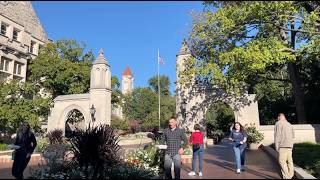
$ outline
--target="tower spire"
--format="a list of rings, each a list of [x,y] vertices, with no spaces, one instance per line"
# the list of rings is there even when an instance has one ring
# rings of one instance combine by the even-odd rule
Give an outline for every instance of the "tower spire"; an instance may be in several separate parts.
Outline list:
[[[94,64],[104,64],[108,65],[107,59],[104,57],[104,52],[102,48],[99,50],[99,54],[97,58],[93,63]]]

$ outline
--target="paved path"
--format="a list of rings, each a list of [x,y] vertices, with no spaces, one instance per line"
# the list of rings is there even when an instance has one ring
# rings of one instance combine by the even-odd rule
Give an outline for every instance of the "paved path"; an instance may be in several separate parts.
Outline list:
[[[253,151],[251,150],[247,150],[246,159],[246,171],[236,175],[235,168],[234,156],[231,143],[224,139],[221,143],[216,145],[210,146],[205,150],[204,161],[203,177],[200,178],[198,175],[194,176],[188,176],[188,172],[190,172],[191,168],[191,164],[183,165],[183,169],[181,173],[181,178],[186,179],[281,179],[279,165],[270,157],[264,152],[261,149]],[[198,171],[198,164],[196,169]]]
[[[204,168],[203,177],[193,176],[189,177],[187,173],[191,170],[191,164],[184,165],[181,174],[181,178],[186,179],[280,179],[280,170],[278,164],[272,159],[266,153],[261,150],[252,151],[248,150],[246,158],[246,171],[236,175],[235,171],[234,154],[233,156],[232,146],[227,140],[223,140],[220,144],[216,145],[210,146],[205,150],[204,161]],[[11,171],[12,163],[6,163],[0,165],[0,179],[14,179],[11,175]],[[37,162],[30,162],[24,174],[27,176],[29,173],[30,168],[34,168],[37,167]]]

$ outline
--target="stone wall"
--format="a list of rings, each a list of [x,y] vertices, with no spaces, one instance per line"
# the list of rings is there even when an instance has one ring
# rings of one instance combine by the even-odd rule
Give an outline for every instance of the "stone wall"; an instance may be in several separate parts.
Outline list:
[[[30,1],[1,1],[0,4],[0,14],[9,18],[13,21],[24,26],[26,31],[30,33],[36,38],[44,42],[47,42],[48,40],[47,36],[40,22],[40,21],[35,12]]]
[[[295,135],[294,142],[294,143],[307,142],[320,142],[320,124],[295,124],[297,125],[293,125]],[[269,145],[273,143],[274,143],[274,125],[262,125],[260,126],[260,130],[264,135],[265,136],[264,138],[263,145]]]

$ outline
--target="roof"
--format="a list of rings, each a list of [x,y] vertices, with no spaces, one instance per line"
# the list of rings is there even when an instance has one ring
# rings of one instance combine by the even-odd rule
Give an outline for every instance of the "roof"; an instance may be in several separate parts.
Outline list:
[[[125,71],[124,69],[124,71],[122,75],[125,76],[133,76],[131,71],[129,67],[128,66],[127,64]]]
[[[178,55],[182,55],[191,54],[191,52],[189,48],[186,40],[183,40],[181,49],[180,50],[178,54]]]
[[[104,58],[104,53],[102,49],[101,49],[97,58],[93,63],[94,64],[104,64],[108,65],[108,63],[105,57]]]
[[[31,33],[31,35],[44,42],[48,42],[48,38],[46,33],[30,1],[0,1],[0,15],[4,16],[17,23],[25,27],[25,30],[30,33]]]

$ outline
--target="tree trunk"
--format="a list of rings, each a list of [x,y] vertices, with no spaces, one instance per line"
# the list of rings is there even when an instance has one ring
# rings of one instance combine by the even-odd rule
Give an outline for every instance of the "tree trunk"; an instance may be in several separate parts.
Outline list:
[[[297,116],[297,120],[299,124],[307,123],[306,122],[306,117],[304,105],[304,100],[303,95],[304,97],[301,87],[301,82],[299,74],[297,65],[295,63],[291,62],[289,62],[288,65],[288,69],[293,90],[295,102]],[[295,50],[295,45],[296,33],[295,31],[291,31],[291,44],[293,49]],[[295,29],[295,24],[294,19],[291,23],[291,29]]]
[[[301,83],[297,68],[296,64],[291,62],[289,63],[288,64],[288,69],[290,76],[291,83],[292,85],[295,102],[297,117],[298,122],[299,124],[303,124],[306,123],[306,117],[304,105],[303,94],[301,88]]]

